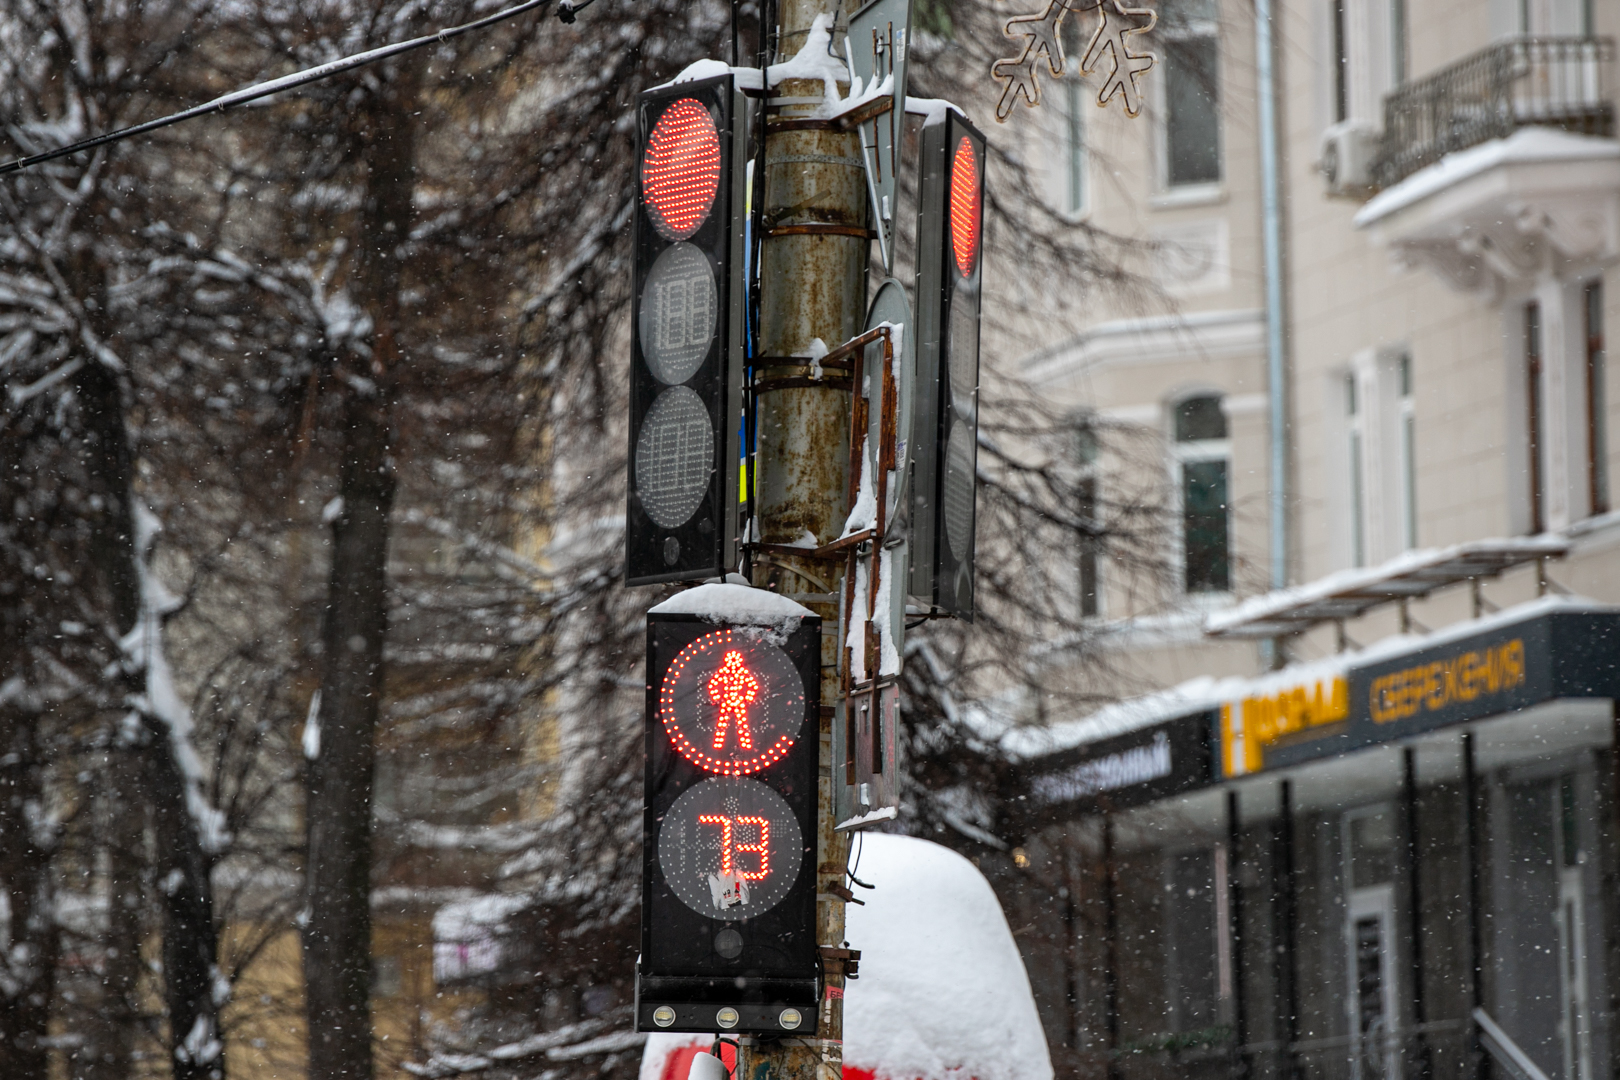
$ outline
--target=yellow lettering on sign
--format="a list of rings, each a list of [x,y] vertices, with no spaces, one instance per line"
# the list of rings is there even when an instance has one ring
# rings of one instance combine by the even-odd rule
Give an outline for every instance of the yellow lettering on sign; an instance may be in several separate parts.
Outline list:
[[[1275,694],[1245,698],[1239,703],[1225,703],[1221,709],[1221,743],[1224,774],[1232,777],[1263,769],[1265,748],[1296,733],[1345,721],[1349,714],[1348,682],[1342,675],[1330,679],[1284,689]]]
[[[1506,643],[1382,675],[1373,680],[1369,692],[1369,712],[1375,723],[1383,724],[1410,718],[1424,711],[1440,711],[1451,705],[1469,703],[1482,696],[1510,691],[1522,685],[1526,678],[1524,644],[1517,638]]]

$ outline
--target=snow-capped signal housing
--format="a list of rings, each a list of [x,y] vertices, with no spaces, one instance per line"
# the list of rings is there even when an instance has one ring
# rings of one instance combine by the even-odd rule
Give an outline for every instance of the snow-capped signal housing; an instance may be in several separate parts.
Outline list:
[[[735,568],[739,512],[737,497],[744,333],[744,194],[747,129],[743,97],[729,75],[648,90],[637,101],[641,145],[635,230],[626,554],[629,585],[713,577]]]
[[[730,623],[705,610],[655,610],[648,614],[642,929],[636,1008],[638,1030],[812,1035],[816,1029],[818,954],[815,928],[817,771],[819,747],[820,619],[792,602],[765,592],[765,598],[798,610],[751,623],[744,609]],[[668,605],[723,590],[745,595],[764,591],[712,584],[677,595]]]
[[[917,345],[917,390],[912,429],[916,444],[912,482],[911,595],[934,609],[972,621],[973,617],[980,320],[983,259],[983,219],[986,143],[983,135],[957,113],[949,111],[925,124],[920,138],[916,297]]]

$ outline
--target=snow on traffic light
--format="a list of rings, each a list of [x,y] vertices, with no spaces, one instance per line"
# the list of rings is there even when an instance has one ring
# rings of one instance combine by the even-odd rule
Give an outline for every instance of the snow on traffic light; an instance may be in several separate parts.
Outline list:
[[[713,577],[735,568],[738,531],[737,478],[743,366],[745,113],[744,99],[730,75],[645,91],[638,100],[641,152],[635,231],[626,556],[629,585]]]
[[[649,613],[641,956],[637,974],[638,1030],[812,1034],[816,1028],[818,956],[815,928],[815,845],[820,687],[820,620],[800,605],[771,593],[736,585],[708,585],[679,594]]]
[[[980,320],[986,144],[983,135],[957,113],[950,111],[924,125],[920,141],[916,295],[917,343],[917,392],[912,431],[917,443],[912,487],[911,594],[941,612],[972,620],[974,609],[974,564]]]

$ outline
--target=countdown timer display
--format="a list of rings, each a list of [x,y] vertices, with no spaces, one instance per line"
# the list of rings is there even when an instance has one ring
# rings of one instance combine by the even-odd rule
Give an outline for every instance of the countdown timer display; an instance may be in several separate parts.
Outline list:
[[[779,761],[795,743],[805,719],[804,683],[787,652],[765,640],[747,637],[728,629],[704,634],[683,649],[666,669],[659,698],[659,718],[676,752],[707,772],[736,777],[757,772]]]
[[[804,845],[798,820],[784,798],[765,784],[747,777],[710,777],[683,792],[664,816],[657,841],[660,868],[673,893],[688,907],[707,918],[737,922],[769,911],[784,899],[799,875]]]
[[[718,286],[707,256],[692,243],[680,243],[666,249],[654,262],[643,290],[639,324],[642,350],[650,371],[663,385],[682,384],[696,374],[708,353],[718,327]]]

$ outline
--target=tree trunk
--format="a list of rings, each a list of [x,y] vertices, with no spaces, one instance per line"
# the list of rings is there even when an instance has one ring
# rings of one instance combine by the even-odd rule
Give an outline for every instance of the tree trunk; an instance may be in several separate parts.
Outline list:
[[[105,795],[103,844],[108,856],[109,919],[101,1002],[84,1047],[73,1055],[74,1073],[85,1080],[125,1080],[134,1074],[133,1055],[139,1008],[135,998],[141,963],[142,912],[146,902],[142,882],[145,866],[144,835],[146,797],[142,783],[144,749],[130,740],[119,715],[109,720],[108,785]],[[77,379],[84,419],[84,461],[91,491],[100,498],[99,512],[90,516],[90,556],[114,625],[121,636],[132,631],[140,618],[140,590],[129,483],[133,472],[121,392],[116,375],[100,363],[88,363]],[[140,672],[127,670],[122,675],[124,694],[137,695],[142,691]]]
[[[225,1075],[214,990],[217,934],[213,918],[211,880],[212,856],[205,850],[168,723],[150,712],[142,716],[143,731],[138,743],[139,779],[151,807],[158,857],[157,874],[163,912],[164,1001],[169,1018],[168,1049],[174,1080],[219,1080]],[[105,576],[118,632],[128,635],[142,620],[140,559],[134,524],[132,458],[119,383],[114,372],[93,360],[80,369],[78,384],[87,424],[87,464],[93,486],[102,497],[106,512],[92,519],[94,562]],[[145,670],[126,664],[126,690],[134,696],[145,692]],[[161,625],[152,625],[147,632],[161,635]],[[114,941],[121,953],[129,943]]]
[[[333,553],[322,641],[324,665],[318,714],[319,748],[309,765],[307,806],[309,915],[304,938],[310,1080],[369,1080],[373,1072],[370,1007],[371,935],[369,902],[372,853],[371,814],[375,735],[383,687],[383,649],[388,625],[386,568],[395,482],[390,461],[390,379],[398,360],[394,332],[397,323],[400,270],[396,252],[408,234],[412,210],[414,144],[410,79],[394,78],[356,123],[370,184],[357,232],[363,237],[355,284],[358,304],[372,316],[376,328],[368,366],[346,379],[342,457],[339,468],[340,509],[333,522]]]
[[[127,1080],[133,1073],[132,1064],[139,1009],[136,996],[141,966],[140,947],[143,929],[146,807],[141,792],[141,751],[118,738],[108,750],[107,785],[100,811],[100,840],[108,859],[108,931],[104,953],[101,1000],[87,1030],[85,1044],[74,1050],[69,1065],[74,1080]]]
[[[163,900],[164,920],[162,955],[165,978],[165,1002],[169,1019],[169,1048],[174,1080],[220,1080],[224,1075],[224,1060],[214,991],[216,944],[210,876],[211,863],[187,803],[186,779],[179,766],[167,726],[158,717],[144,717],[149,752],[145,756],[144,777],[151,797],[157,856],[155,874]]]
[[[47,1080],[49,1060],[46,1044],[59,942],[51,878],[51,838],[42,834],[43,825],[34,818],[44,810],[43,769],[38,742],[38,715],[0,705],[0,869],[0,889],[10,910],[6,933],[0,936],[0,1074],[8,1080]]]

